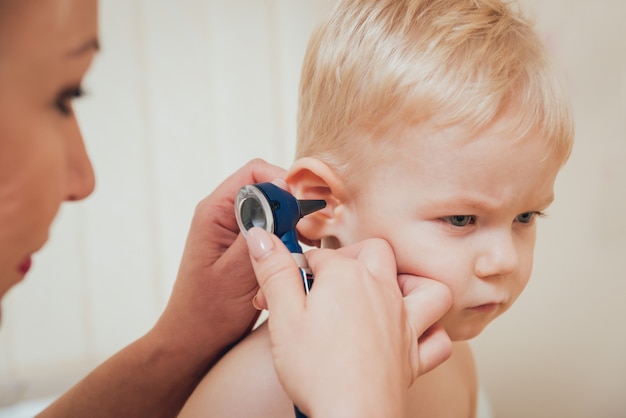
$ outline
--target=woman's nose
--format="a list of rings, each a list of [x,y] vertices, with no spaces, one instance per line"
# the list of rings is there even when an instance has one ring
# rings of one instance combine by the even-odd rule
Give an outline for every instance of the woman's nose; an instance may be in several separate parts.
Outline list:
[[[519,256],[511,231],[494,231],[484,238],[484,245],[481,247],[475,263],[475,273],[477,277],[484,278],[499,276],[506,276],[511,274],[518,270],[519,266]]]
[[[68,149],[67,168],[67,181],[65,199],[67,201],[78,201],[84,199],[92,193],[95,187],[95,177],[92,165],[86,150],[81,134],[79,133]]]

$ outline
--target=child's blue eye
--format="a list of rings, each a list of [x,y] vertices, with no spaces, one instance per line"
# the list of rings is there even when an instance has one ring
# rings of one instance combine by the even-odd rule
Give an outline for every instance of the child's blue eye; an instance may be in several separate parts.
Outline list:
[[[519,215],[515,218],[515,221],[518,222],[526,224],[531,223],[537,215],[541,215],[540,213],[536,212],[526,212]]]
[[[444,221],[449,223],[454,226],[459,227],[463,227],[469,224],[473,224],[475,221],[475,219],[473,215],[452,215],[454,216],[450,216],[442,218]]]

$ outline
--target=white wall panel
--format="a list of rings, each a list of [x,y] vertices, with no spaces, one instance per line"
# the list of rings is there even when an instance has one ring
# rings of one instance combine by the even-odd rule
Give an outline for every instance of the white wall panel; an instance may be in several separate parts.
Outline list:
[[[148,329],[160,309],[158,305],[158,265],[155,245],[157,233],[152,209],[156,185],[152,171],[153,146],[150,136],[145,77],[150,70],[142,53],[142,45],[146,36],[140,23],[141,10],[135,2],[112,0],[101,3],[101,31],[102,53],[95,64],[89,80],[94,92],[91,99],[81,104],[85,137],[94,160],[97,178],[96,193],[83,204],[87,210],[85,217],[87,263],[89,283],[89,306],[92,312],[93,344],[97,359],[104,358]]]

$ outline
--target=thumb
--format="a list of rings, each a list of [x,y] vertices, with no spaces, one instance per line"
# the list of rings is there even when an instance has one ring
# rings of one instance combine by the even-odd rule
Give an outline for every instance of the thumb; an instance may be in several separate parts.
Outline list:
[[[254,227],[247,231],[246,235],[251,261],[255,274],[268,308],[273,315],[275,321],[285,320],[296,317],[296,313],[303,308],[305,295],[300,278],[300,271],[293,257],[278,237],[258,227]]]

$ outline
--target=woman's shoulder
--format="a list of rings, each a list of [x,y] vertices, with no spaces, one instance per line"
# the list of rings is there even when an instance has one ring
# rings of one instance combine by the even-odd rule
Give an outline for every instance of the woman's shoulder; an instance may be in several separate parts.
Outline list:
[[[255,417],[293,417],[293,407],[281,386],[274,370],[267,323],[264,323],[230,350],[211,370],[203,379],[187,402],[179,416],[184,418],[195,417],[240,417],[244,416]]]

